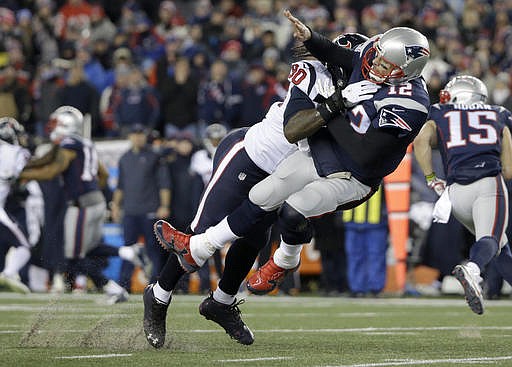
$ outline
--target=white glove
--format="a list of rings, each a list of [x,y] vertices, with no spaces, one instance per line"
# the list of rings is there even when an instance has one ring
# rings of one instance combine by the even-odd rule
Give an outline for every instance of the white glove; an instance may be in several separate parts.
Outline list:
[[[349,85],[342,90],[342,96],[346,107],[350,108],[365,100],[371,99],[375,93],[379,90],[381,86],[370,81],[366,80],[362,80],[362,81],[355,83]]]
[[[428,187],[434,190],[438,196],[442,195],[446,188],[446,181],[438,178],[436,177],[435,173],[432,173],[432,174],[425,176],[427,183]]]

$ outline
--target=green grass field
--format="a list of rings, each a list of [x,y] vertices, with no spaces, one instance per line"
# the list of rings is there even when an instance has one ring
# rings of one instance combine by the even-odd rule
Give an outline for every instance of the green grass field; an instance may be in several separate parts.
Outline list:
[[[450,299],[403,299],[397,298],[363,299],[309,297],[265,297],[249,296],[241,308],[244,320],[255,333],[255,343],[251,346],[243,346],[233,341],[215,324],[202,318],[197,311],[202,296],[176,296],[169,311],[167,341],[163,349],[155,350],[146,343],[142,330],[142,309],[141,295],[133,295],[128,303],[110,306],[104,305],[102,295],[31,295],[27,296],[0,292],[0,366],[18,367],[35,366],[142,366],[335,366],[352,367],[396,366],[512,366],[512,301],[486,301],[486,314],[479,316],[472,313],[461,297]]]

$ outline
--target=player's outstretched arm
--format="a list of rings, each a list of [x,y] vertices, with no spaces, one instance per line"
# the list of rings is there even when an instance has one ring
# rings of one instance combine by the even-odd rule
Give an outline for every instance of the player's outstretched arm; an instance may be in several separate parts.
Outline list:
[[[508,180],[512,179],[512,136],[510,131],[508,127],[504,127],[502,134],[502,147],[501,154],[502,174],[504,179]]]
[[[437,142],[436,127],[434,121],[428,120],[424,125],[419,133],[413,142],[414,154],[425,176],[433,173],[432,154],[432,146],[435,146]]]
[[[337,45],[327,38],[312,30],[291,14],[290,10],[285,10],[284,14],[294,26],[294,36],[297,41],[303,42],[308,51],[320,61],[326,63],[333,65],[341,66],[349,75],[353,69],[352,60],[354,53],[352,50]]]

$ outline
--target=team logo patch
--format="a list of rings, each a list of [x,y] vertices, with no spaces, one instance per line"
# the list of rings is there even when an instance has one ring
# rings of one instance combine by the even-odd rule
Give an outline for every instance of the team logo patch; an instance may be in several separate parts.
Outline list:
[[[379,127],[396,127],[404,130],[411,131],[412,131],[412,129],[406,121],[398,115],[390,111],[386,110],[381,110],[379,121]]]
[[[238,179],[241,181],[245,180],[246,176],[247,177],[246,173],[242,172],[240,172],[238,176]]]
[[[408,59],[412,59],[413,60],[423,56],[428,56],[430,53],[428,49],[422,46],[417,45],[414,45],[410,46],[405,46],[405,52]]]

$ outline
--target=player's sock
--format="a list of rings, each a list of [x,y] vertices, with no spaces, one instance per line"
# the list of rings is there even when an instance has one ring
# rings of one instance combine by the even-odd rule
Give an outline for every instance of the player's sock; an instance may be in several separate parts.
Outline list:
[[[231,295],[221,290],[219,285],[213,293],[213,297],[216,301],[224,304],[229,305],[233,304],[235,300],[235,295]]]
[[[473,244],[470,250],[470,254],[469,259],[477,265],[482,271],[485,267],[492,259],[496,255],[499,248],[498,242],[492,237],[486,236],[481,238]]]
[[[192,257],[198,266],[202,266],[214,253],[218,249],[222,249],[226,243],[236,240],[239,237],[233,233],[227,221],[227,218],[225,218],[216,225],[207,229],[205,233],[193,236],[190,239],[190,249]]]
[[[209,228],[205,231],[206,237],[211,244],[215,249],[219,249],[223,248],[226,243],[233,241],[239,237],[232,231],[229,224],[228,225],[227,217],[223,218],[218,224],[214,226]]]
[[[26,265],[30,258],[31,254],[30,249],[24,246],[17,246],[13,251],[7,258],[3,272],[7,276],[17,276],[20,270]]]
[[[120,246],[118,250],[118,254],[121,259],[131,262],[135,257],[136,256],[134,248],[130,246]]]
[[[168,304],[170,299],[172,295],[172,291],[168,291],[164,289],[160,286],[159,282],[157,281],[153,288],[154,297],[160,302],[164,304]]]
[[[500,254],[496,257],[496,264],[499,272],[504,279],[510,284],[512,284],[512,254],[508,242],[501,250]]]
[[[109,295],[124,293],[125,289],[114,281],[112,280],[108,280],[108,281],[103,288],[104,292]]]
[[[291,269],[295,267],[299,264],[300,258],[300,252],[302,248],[302,245],[292,245],[286,244],[282,239],[280,245],[274,253],[273,257],[275,264],[282,268],[287,269]]]
[[[158,279],[158,282],[161,288],[166,291],[170,291],[174,290],[174,289],[181,278],[186,272],[181,266],[176,255],[172,253],[169,256],[167,261],[160,272]]]

